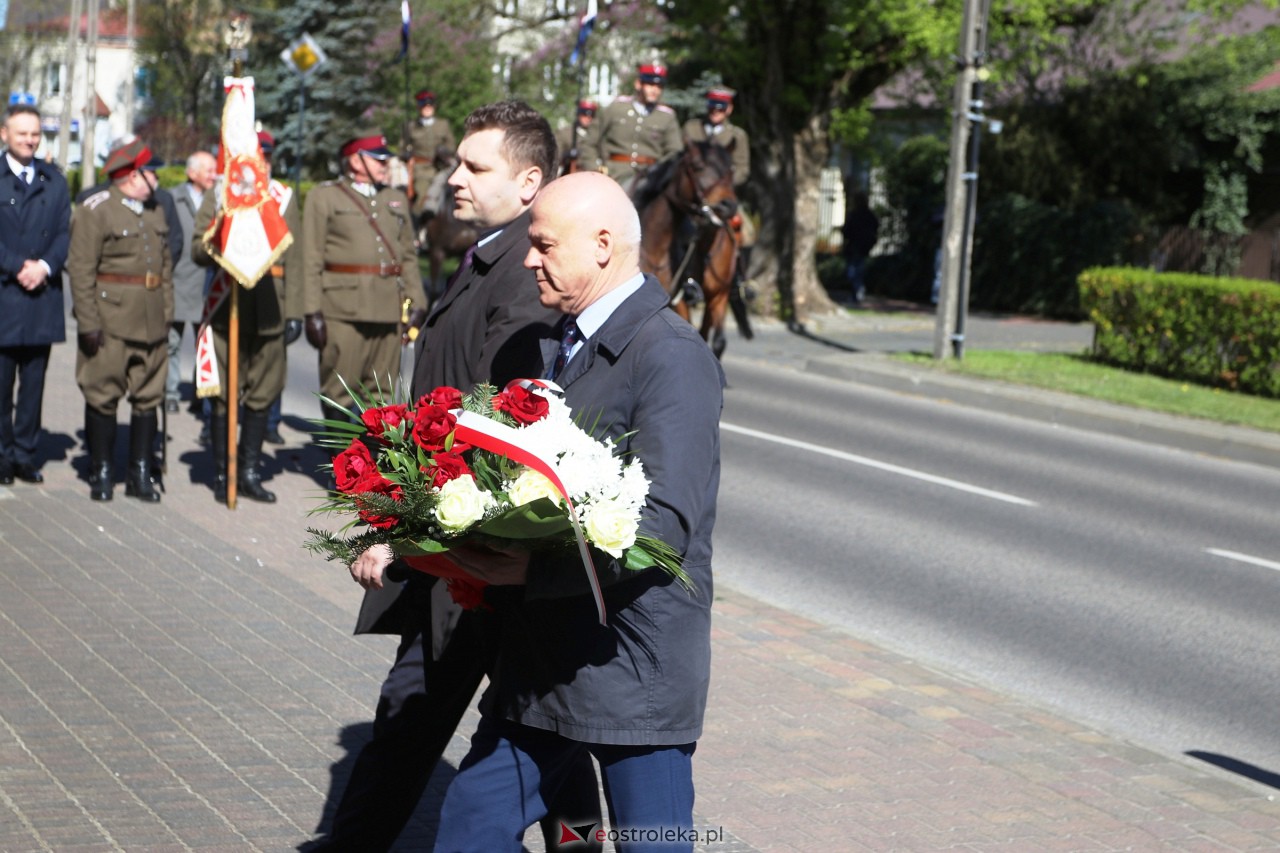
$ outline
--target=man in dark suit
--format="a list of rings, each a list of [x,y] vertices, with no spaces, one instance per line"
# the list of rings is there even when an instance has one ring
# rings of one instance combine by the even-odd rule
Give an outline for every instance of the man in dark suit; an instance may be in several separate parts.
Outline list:
[[[602,626],[579,559],[574,553],[450,549],[452,561],[489,583],[501,630],[496,665],[481,703],[482,721],[445,797],[436,851],[520,851],[523,830],[547,811],[546,801],[577,757],[591,753],[600,765],[612,826],[627,850],[693,850],[693,791],[691,758],[701,732],[710,675],[711,539],[719,477],[719,420],[724,376],[715,357],[693,329],[667,308],[667,295],[654,278],[639,271],[640,222],[622,188],[600,173],[583,172],[562,177],[541,192],[531,211],[529,266],[536,274],[542,304],[564,313],[560,341],[545,341],[544,359],[577,421],[614,440],[619,455],[640,460],[651,487],[640,520],[640,532],[663,540],[677,552],[693,589],[686,589],[660,568],[631,572],[600,551],[594,555],[608,616]],[[645,831],[664,832],[663,843],[652,843]]]
[[[418,339],[412,389],[414,399],[443,384],[467,391],[484,380],[501,387],[512,379],[539,375],[542,367],[540,345],[560,316],[556,310],[540,305],[534,276],[522,266],[528,249],[528,210],[546,178],[555,174],[556,145],[550,127],[542,116],[522,102],[506,101],[477,108],[467,119],[458,153],[460,164],[450,179],[455,198],[455,217],[476,226],[481,236],[424,322]],[[383,850],[389,848],[413,812],[435,766],[472,699],[491,660],[489,637],[495,629],[490,615],[461,611],[433,578],[415,573],[405,583],[384,586],[383,575],[393,556],[385,546],[368,550],[352,567],[352,577],[369,591],[357,630],[400,633],[401,642],[378,703],[373,738],[358,757],[323,849]],[[595,777],[588,762],[580,764],[558,814],[570,822],[600,819]],[[544,830],[549,850],[557,849],[561,834],[554,820]]]
[[[68,186],[62,174],[55,167],[34,158],[42,136],[39,112],[31,106],[10,106],[0,129],[0,140],[5,146],[4,168],[0,168],[0,485],[13,484],[15,476],[27,483],[44,482],[35,454],[41,429],[42,397],[51,345],[65,341],[64,302],[61,273],[68,254],[70,205]]]

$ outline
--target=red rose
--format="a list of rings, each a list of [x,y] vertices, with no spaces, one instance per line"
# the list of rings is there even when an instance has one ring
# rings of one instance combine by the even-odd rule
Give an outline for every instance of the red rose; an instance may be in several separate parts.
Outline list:
[[[522,386],[513,384],[509,386],[492,399],[493,409],[508,413],[518,424],[527,425],[543,419],[548,413],[548,404],[545,398]]]
[[[362,480],[358,485],[360,495],[372,493],[386,495],[397,501],[402,500],[402,491],[400,487],[380,475],[375,475]],[[359,514],[361,519],[377,529],[389,529],[398,523],[400,517],[392,515],[381,515],[370,509],[361,509]],[[357,497],[357,504],[361,503]]]
[[[395,404],[387,406],[367,409],[362,412],[362,420],[369,433],[374,436],[381,438],[388,429],[395,428],[408,421],[410,417],[407,406],[403,404]]]
[[[419,399],[417,406],[432,404],[442,406],[447,409],[461,409],[463,396],[461,390],[448,386],[439,386],[426,395]]]
[[[430,487],[437,488],[449,481],[465,475],[472,475],[472,471],[465,460],[460,454],[452,452],[441,452],[433,455],[431,464],[422,468],[423,472],[431,477]]]
[[[336,488],[341,493],[350,494],[366,490],[360,487],[362,482],[371,477],[382,479],[366,445],[357,437],[347,449],[341,452],[334,458],[333,466]]]
[[[455,428],[456,418],[447,408],[433,403],[420,404],[416,410],[413,431],[413,438],[419,447],[431,452],[443,450],[446,439]]]

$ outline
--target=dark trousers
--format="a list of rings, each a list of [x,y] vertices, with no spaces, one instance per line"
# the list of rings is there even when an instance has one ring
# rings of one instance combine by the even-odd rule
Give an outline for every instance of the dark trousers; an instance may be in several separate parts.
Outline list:
[[[402,638],[395,661],[383,685],[375,717],[372,738],[359,754],[336,811],[329,835],[317,849],[366,853],[389,849],[412,816],[433,772],[493,659],[492,616],[467,612],[462,615],[437,660],[432,660],[428,607],[422,607],[422,626]],[[595,775],[588,757],[577,765],[572,784],[563,790],[570,809],[599,819],[600,809]],[[559,841],[558,824],[550,838]],[[600,849],[594,846],[577,850]]]
[[[0,456],[15,464],[34,464],[42,422],[43,391],[51,346],[45,345],[0,347]],[[15,404],[15,383],[17,391]]]

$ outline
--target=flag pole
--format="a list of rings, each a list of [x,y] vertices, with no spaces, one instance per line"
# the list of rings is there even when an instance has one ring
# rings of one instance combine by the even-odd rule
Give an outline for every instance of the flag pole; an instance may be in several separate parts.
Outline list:
[[[242,286],[236,276],[229,276],[231,280],[230,288],[229,321],[227,357],[227,382],[226,481],[226,506],[233,511],[237,506],[238,463],[239,361],[239,295]],[[234,18],[228,34],[233,77],[242,79],[250,34],[247,14],[238,19]]]

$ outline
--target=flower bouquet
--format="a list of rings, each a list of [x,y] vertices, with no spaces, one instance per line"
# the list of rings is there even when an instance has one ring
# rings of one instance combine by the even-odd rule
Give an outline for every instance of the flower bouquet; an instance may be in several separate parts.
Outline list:
[[[353,516],[339,533],[309,528],[308,549],[350,566],[365,549],[384,542],[411,567],[444,578],[455,600],[466,606],[481,606],[484,583],[451,564],[446,555],[455,544],[535,549],[576,544],[603,622],[604,607],[590,549],[606,553],[626,569],[638,571],[658,566],[689,586],[679,555],[663,541],[639,533],[639,520],[650,486],[638,459],[623,460],[616,454],[612,439],[597,440],[577,425],[552,383],[517,379],[501,391],[483,383],[468,393],[442,386],[414,402],[386,402],[352,391],[360,423],[324,420],[321,444],[339,451],[332,462],[335,487],[314,512],[334,512]]]

